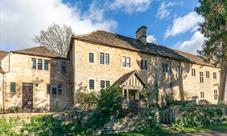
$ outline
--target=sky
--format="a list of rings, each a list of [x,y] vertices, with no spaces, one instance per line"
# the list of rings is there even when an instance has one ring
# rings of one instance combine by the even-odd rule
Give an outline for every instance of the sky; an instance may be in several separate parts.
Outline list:
[[[85,34],[94,31],[98,29],[116,33],[135,38],[135,32],[142,25],[147,26],[147,41],[162,45],[171,48],[173,48],[191,53],[196,54],[198,49],[200,49],[205,39],[205,37],[200,33],[198,24],[204,21],[203,17],[200,16],[193,10],[199,5],[198,0],[0,0],[0,50],[15,50],[37,46],[34,40],[35,35],[39,35],[41,30],[46,30],[52,23],[63,25],[67,25],[71,27],[75,34]]]

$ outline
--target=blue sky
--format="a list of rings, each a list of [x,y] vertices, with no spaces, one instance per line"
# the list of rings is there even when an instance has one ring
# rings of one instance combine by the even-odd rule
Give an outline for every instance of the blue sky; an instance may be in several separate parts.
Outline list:
[[[45,30],[51,23],[56,23],[61,25],[65,24],[71,26],[74,32],[78,34],[88,33],[97,29],[101,29],[117,33],[131,37],[135,37],[135,32],[142,24],[148,27],[148,41],[163,45],[171,48],[175,48],[181,50],[196,54],[196,50],[201,48],[202,45],[205,38],[198,30],[198,22],[202,22],[203,18],[195,13],[194,9],[198,4],[198,0],[75,0],[28,0],[9,0],[5,1],[1,1],[0,14],[0,33],[1,31],[0,40],[1,43],[0,50],[14,50],[36,46],[36,45],[33,41],[34,35],[38,35],[41,30]]]

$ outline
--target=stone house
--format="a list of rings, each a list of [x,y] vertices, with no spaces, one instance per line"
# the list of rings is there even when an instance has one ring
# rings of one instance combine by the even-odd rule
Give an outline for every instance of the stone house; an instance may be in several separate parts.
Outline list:
[[[116,85],[122,87],[122,94],[127,101],[135,101],[140,99],[140,92],[145,88],[151,88],[157,83],[161,96],[170,95],[176,100],[196,100],[197,102],[205,100],[216,105],[218,101],[219,93],[220,69],[214,65],[206,62],[200,57],[184,52],[147,42],[146,39],[146,27],[142,26],[136,32],[136,38],[132,38],[117,34],[98,30],[84,35],[72,36],[69,50],[67,58],[62,58],[57,56],[44,47],[37,47],[21,50],[8,52],[2,51],[0,53],[0,106],[1,109],[8,109],[11,107],[17,106],[21,108],[35,111],[46,110],[56,110],[56,108],[63,110],[76,104],[76,96],[78,92],[97,92],[101,89],[112,85]]]
[[[117,34],[103,31],[95,31],[88,34],[72,37],[68,57],[71,62],[73,71],[73,90],[75,97],[77,92],[83,91],[84,92],[88,92],[99,91],[100,89],[110,85],[119,85],[122,89],[122,95],[129,100],[138,100],[140,92],[145,87],[152,87],[156,81],[161,96],[170,95],[176,100],[186,100],[207,101],[214,104],[218,103],[220,69],[212,64],[207,63],[200,57],[184,52],[172,49],[152,43],[148,43],[146,40],[146,27],[142,25],[136,32],[136,38],[132,38]]]
[[[35,47],[31,48],[22,50],[7,52],[1,52],[1,56],[0,79],[0,95],[1,99],[0,105],[2,109],[8,110],[17,107],[21,108],[25,111],[40,111],[59,110],[63,110],[60,108],[66,108],[72,105],[71,95],[71,91],[68,79],[70,72],[68,68],[69,66],[69,60],[67,59],[58,57],[53,53],[44,47]]]

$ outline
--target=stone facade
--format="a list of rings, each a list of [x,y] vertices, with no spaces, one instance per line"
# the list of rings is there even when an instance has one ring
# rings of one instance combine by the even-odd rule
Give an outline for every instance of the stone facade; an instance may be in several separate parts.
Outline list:
[[[218,94],[219,84],[219,68],[209,66],[190,63],[179,61],[169,58],[158,56],[148,54],[125,49],[117,48],[95,43],[81,41],[76,39],[73,41],[73,45],[71,49],[71,55],[70,60],[72,61],[74,73],[74,92],[83,91],[87,92],[98,91],[100,90],[100,80],[109,80],[113,84],[123,75],[134,70],[138,71],[142,78],[147,81],[150,86],[157,80],[159,88],[161,94],[171,93],[176,100],[191,100],[197,97],[197,101],[202,100],[206,100],[211,103],[215,104],[219,101],[215,97],[214,90],[217,90]],[[109,53],[110,57],[110,65],[104,65],[100,64],[100,52]],[[131,57],[131,67],[129,68],[122,67],[122,63],[121,61],[123,56]],[[147,60],[148,64],[148,70],[141,70],[140,65],[141,59]],[[88,83],[89,79],[95,79],[95,89],[89,90]],[[163,72],[162,67],[162,63],[168,64],[170,68],[170,73]],[[94,63],[89,63],[89,53],[94,53]],[[203,83],[200,83],[200,72],[203,72]],[[178,74],[177,70],[180,65],[182,68],[182,74]],[[196,76],[192,76],[192,69],[195,69]],[[207,70],[209,73],[209,78],[205,76]],[[216,73],[217,76],[214,80],[213,73]]]
[[[132,98],[136,99],[140,98],[139,92],[146,86],[149,90],[157,83],[161,98],[166,95],[171,96],[176,100],[187,100],[206,101],[213,104],[217,104],[218,102],[220,75],[220,69],[211,64],[205,63],[203,59],[191,54],[178,51],[161,46],[155,45],[151,43],[146,43],[145,39],[135,39],[111,33],[98,31],[84,36],[72,37],[69,52],[67,58],[59,58],[43,47],[37,47],[20,51],[14,51],[10,52],[5,56],[0,58],[1,65],[0,70],[0,109],[9,109],[13,107],[18,107],[23,109],[26,101],[29,106],[32,102],[32,111],[43,111],[64,110],[76,104],[76,98],[77,92],[99,92],[100,88],[104,88],[110,85],[115,85],[121,81],[119,85],[122,89],[122,94],[128,99]],[[146,37],[146,26],[137,33],[137,37]],[[25,92],[30,90],[32,99],[27,101],[27,97]],[[42,70],[38,70],[38,60],[42,60]],[[48,70],[44,70],[44,59],[48,64]],[[35,59],[36,69],[33,68],[34,60]]]
[[[66,59],[61,59],[45,57],[23,54],[14,53],[10,52],[1,62],[1,66],[5,73],[1,75],[0,82],[1,80],[1,95],[0,93],[1,99],[1,107],[3,107],[3,101],[5,102],[4,109],[9,109],[13,107],[17,107],[22,108],[23,99],[22,94],[23,96],[23,83],[32,84],[33,102],[33,106],[32,111],[47,111],[60,110],[71,104],[71,89],[69,84],[70,82],[68,78],[70,74],[69,68],[65,73],[61,73],[61,63],[65,64],[68,69],[69,65],[69,61]],[[32,69],[32,58],[36,58],[36,64],[38,68],[38,59],[42,59],[42,70]],[[54,84],[60,85],[61,92],[57,92],[53,94],[51,86]],[[44,60],[48,60],[48,70],[44,70]],[[11,83],[15,83],[15,92],[12,92]],[[4,95],[4,100],[2,101],[3,95]],[[4,93],[3,92],[4,89]]]

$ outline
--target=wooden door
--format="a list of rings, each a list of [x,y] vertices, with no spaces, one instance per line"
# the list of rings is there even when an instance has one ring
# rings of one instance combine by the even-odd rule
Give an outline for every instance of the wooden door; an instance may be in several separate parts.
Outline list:
[[[136,90],[129,90],[129,100],[131,101],[135,101],[136,95]]]
[[[33,84],[31,83],[23,83],[22,86],[22,109],[25,110],[30,110],[30,112],[33,108]]]

